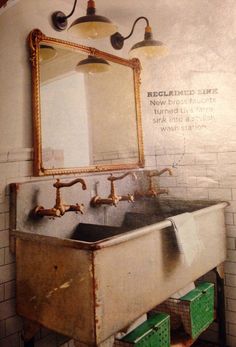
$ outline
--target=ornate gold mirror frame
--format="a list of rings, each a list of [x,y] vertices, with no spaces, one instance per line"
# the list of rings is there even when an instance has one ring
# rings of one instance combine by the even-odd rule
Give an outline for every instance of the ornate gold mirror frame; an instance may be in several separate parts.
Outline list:
[[[95,172],[119,170],[140,168],[144,166],[144,157],[143,142],[141,118],[140,89],[140,64],[138,59],[127,60],[93,48],[45,36],[39,29],[35,29],[29,33],[28,39],[30,50],[30,59],[32,67],[32,101],[34,141],[34,175],[36,176],[69,174]],[[39,55],[40,43],[46,45],[55,44],[59,44],[67,48],[75,49],[88,55],[104,59],[108,61],[123,65],[129,67],[133,70],[134,92],[134,96],[136,111],[136,118],[138,157],[137,162],[127,163],[92,165],[85,167],[74,167],[44,168],[42,153],[42,129],[41,110],[40,87],[40,68]]]

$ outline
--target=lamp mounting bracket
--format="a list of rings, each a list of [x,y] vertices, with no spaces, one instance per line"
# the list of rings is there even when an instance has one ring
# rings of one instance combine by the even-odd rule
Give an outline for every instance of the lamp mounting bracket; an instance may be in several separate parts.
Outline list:
[[[67,19],[72,16],[75,10],[76,4],[77,4],[77,0],[75,0],[74,3],[72,10],[69,14],[70,15],[65,15],[65,13],[61,11],[57,11],[52,14],[52,22],[55,29],[59,31],[62,31],[66,29],[68,23]]]

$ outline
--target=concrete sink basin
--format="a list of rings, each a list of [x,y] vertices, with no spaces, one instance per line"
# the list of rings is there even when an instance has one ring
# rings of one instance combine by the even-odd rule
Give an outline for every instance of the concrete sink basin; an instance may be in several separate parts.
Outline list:
[[[90,346],[96,346],[127,326],[136,319],[180,289],[223,262],[226,258],[224,212],[227,203],[216,203],[212,205],[203,203],[165,200],[164,202],[156,202],[143,210],[147,202],[141,203],[138,207],[134,207],[124,215],[122,223],[118,226],[107,226],[89,223],[79,223],[68,238],[60,238],[53,236],[35,234],[31,232],[13,230],[11,234],[16,255],[17,277],[17,312],[22,316],[57,332],[64,334]],[[202,250],[198,255],[190,267],[184,262],[177,247],[170,221],[164,219],[168,216],[186,212],[192,213],[196,222],[198,234],[203,246]],[[215,252],[208,252],[210,247]]]
[[[85,242],[92,243],[112,238],[113,237],[129,231],[131,229],[124,226],[117,227],[115,226],[100,225],[88,223],[79,223],[78,225],[73,232],[70,238],[74,240]]]

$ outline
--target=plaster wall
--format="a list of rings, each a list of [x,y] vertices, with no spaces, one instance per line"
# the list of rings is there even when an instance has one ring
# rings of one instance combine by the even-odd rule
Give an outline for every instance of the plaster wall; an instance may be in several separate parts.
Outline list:
[[[230,347],[236,346],[236,167],[235,83],[235,54],[236,27],[234,19],[236,14],[236,3],[232,0],[191,0],[191,7],[188,0],[160,0],[154,6],[152,12],[142,9],[141,2],[136,6],[140,7],[140,14],[150,17],[153,27],[159,24],[162,39],[170,48],[169,56],[156,62],[143,62],[142,85],[143,121],[146,165],[146,169],[173,167],[174,177],[161,177],[159,182],[162,188],[168,187],[170,196],[189,198],[217,199],[228,200],[232,205],[226,209],[228,252],[228,259],[225,266],[226,278],[227,321],[228,343]],[[8,185],[12,182],[32,180],[32,154],[31,86],[26,39],[28,32],[37,27],[49,36],[70,40],[67,32],[59,33],[52,29],[50,23],[50,15],[54,10],[63,9],[69,14],[71,4],[62,0],[58,0],[56,6],[54,2],[42,0],[9,1],[10,8],[0,12],[0,76],[1,82],[0,127],[1,131],[0,142],[0,347],[20,347],[21,321],[15,314],[14,292],[15,288],[14,259],[9,251],[9,192]],[[63,342],[62,338],[43,330],[37,338],[36,346],[56,347],[61,345],[72,346],[72,342]],[[127,16],[127,23],[133,15],[132,11],[122,13],[122,2],[111,4],[109,12],[115,11],[117,22]],[[120,54],[126,55],[129,46],[138,39],[136,33]],[[194,94],[170,95],[169,91],[193,91]],[[107,43],[94,43],[101,49],[112,51]],[[190,97],[200,100],[198,104],[203,109],[198,109],[190,101]],[[198,90],[216,90],[203,94],[198,93]],[[147,93],[166,92],[166,96]],[[79,6],[74,15],[82,15]],[[213,98],[214,101],[207,100],[203,103],[204,98]],[[180,105],[185,105],[182,113]],[[215,337],[214,330],[211,337]]]
[[[160,168],[168,166],[173,168],[174,177],[161,177],[159,182],[162,187],[168,187],[170,195],[189,199],[200,198],[208,200],[215,199],[228,200],[231,205],[226,210],[228,259],[225,265],[226,279],[226,312],[228,340],[229,346],[236,346],[236,315],[233,303],[236,298],[235,277],[235,238],[236,234],[235,201],[236,197],[235,182],[236,129],[235,116],[235,87],[236,79],[234,63],[236,56],[233,48],[236,37],[234,22],[236,4],[232,2],[226,2],[224,8],[222,3],[218,1],[192,1],[188,10],[186,1],[177,1],[176,5],[169,7],[168,25],[167,34],[165,38],[170,48],[170,54],[164,59],[150,63],[143,63],[142,93],[145,150],[148,158],[147,165]],[[215,325],[210,333],[212,338],[216,339]],[[209,244],[209,252],[214,251]],[[175,15],[181,12],[181,17]]]

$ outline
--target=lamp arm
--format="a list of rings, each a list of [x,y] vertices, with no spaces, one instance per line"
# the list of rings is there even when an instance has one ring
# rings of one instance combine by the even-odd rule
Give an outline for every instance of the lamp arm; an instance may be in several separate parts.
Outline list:
[[[123,47],[124,43],[125,40],[131,37],[134,31],[135,26],[137,22],[141,19],[143,19],[145,20],[147,25],[145,29],[145,31],[148,26],[149,28],[149,21],[146,17],[142,16],[140,17],[138,17],[134,22],[131,31],[128,36],[124,37],[118,32],[117,32],[112,35],[111,34],[110,40],[111,44],[114,49],[121,49]]]
[[[75,10],[76,4],[77,4],[77,0],[75,0],[74,3],[72,10],[69,14],[70,15],[65,16],[65,19],[67,19],[72,16]]]
[[[134,21],[131,31],[129,35],[123,38],[123,40],[125,40],[131,37],[134,31],[134,29],[136,25],[136,24],[140,19],[144,19],[146,22],[148,27],[149,25],[149,21],[146,17],[142,16],[139,17]]]

